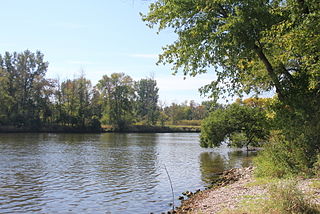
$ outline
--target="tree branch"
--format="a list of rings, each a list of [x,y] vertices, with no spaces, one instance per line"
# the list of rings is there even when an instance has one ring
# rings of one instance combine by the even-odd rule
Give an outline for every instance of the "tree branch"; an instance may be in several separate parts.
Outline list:
[[[279,95],[279,99],[283,100],[284,98],[283,90],[280,83],[278,78],[273,68],[273,67],[263,52],[262,49],[255,44],[254,45],[254,50],[258,56],[259,58],[264,64],[268,73],[274,84],[276,89],[277,94]]]
[[[294,83],[294,79],[292,75],[290,73],[286,68],[283,63],[281,63],[281,67],[283,71],[283,72],[289,79],[292,85]]]

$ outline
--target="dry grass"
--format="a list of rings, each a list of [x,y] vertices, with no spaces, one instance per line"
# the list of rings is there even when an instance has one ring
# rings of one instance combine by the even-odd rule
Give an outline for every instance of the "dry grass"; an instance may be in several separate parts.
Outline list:
[[[320,206],[312,203],[311,197],[301,191],[297,187],[297,182],[292,180],[283,180],[276,183],[271,182],[268,189],[268,199],[264,199],[253,197],[247,197],[240,203],[240,207],[238,209],[230,210],[225,210],[220,213],[224,214],[237,214],[241,213],[252,214],[315,214],[320,213]]]

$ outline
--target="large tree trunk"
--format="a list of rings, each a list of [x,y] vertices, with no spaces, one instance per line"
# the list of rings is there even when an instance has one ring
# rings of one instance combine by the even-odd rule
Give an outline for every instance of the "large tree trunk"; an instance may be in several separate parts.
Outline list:
[[[284,100],[285,96],[283,92],[283,89],[281,85],[278,77],[275,72],[273,67],[270,62],[266,56],[263,52],[262,48],[261,48],[256,45],[254,45],[254,50],[258,56],[259,58],[263,63],[264,64],[269,76],[274,84],[275,88],[280,100]]]

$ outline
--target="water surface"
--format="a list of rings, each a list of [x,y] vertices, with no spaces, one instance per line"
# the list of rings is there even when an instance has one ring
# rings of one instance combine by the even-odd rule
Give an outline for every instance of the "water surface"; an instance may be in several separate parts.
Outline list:
[[[223,147],[212,149],[204,149],[199,146],[199,133],[142,134],[123,134],[107,133],[105,134],[0,134],[0,213],[151,213],[159,213],[169,210],[172,199],[170,184],[164,166],[167,168],[172,181],[176,198],[185,190],[194,191],[205,187],[216,173],[234,167],[249,166],[251,158],[246,157],[246,152]],[[179,201],[175,199],[175,204],[179,206]]]

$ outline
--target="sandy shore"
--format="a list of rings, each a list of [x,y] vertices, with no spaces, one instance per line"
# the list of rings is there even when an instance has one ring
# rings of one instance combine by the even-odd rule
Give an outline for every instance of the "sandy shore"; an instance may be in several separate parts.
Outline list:
[[[224,210],[229,209],[235,209],[239,207],[241,202],[248,197],[257,199],[261,198],[262,199],[268,197],[267,184],[258,184],[253,176],[253,172],[254,168],[248,167],[249,168],[234,169],[224,172],[223,178],[220,182],[219,186],[206,190],[200,192],[196,194],[187,200],[183,201],[182,205],[177,211],[177,213],[185,214],[186,213],[190,214],[193,213],[218,213]],[[315,180],[320,181],[320,179],[302,179],[302,178],[298,180],[298,187],[305,193],[312,193],[313,196],[312,199],[314,203],[320,204],[320,188],[312,187],[311,183]]]

